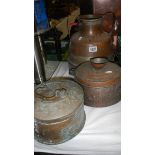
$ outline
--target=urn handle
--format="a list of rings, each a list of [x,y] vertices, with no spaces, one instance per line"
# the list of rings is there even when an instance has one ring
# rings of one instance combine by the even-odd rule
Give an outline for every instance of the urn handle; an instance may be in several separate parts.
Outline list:
[[[116,32],[118,29],[118,22],[116,17],[114,13],[112,12],[105,12],[103,15],[103,19],[104,27],[105,31],[109,33],[114,32]],[[108,19],[111,14],[112,18],[112,21],[111,19],[112,23],[109,25],[106,21],[104,24],[104,20],[110,20]]]
[[[90,60],[91,64],[95,69],[99,69],[103,68],[108,61],[106,58],[96,57],[95,58],[91,58]]]

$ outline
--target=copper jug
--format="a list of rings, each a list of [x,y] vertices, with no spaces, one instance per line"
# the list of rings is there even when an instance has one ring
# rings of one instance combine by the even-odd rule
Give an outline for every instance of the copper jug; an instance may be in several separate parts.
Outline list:
[[[71,71],[74,67],[75,68],[83,62],[87,61],[91,58],[96,57],[106,57],[111,56],[113,55],[112,40],[111,33],[108,33],[103,30],[103,17],[99,15],[84,15],[80,16],[80,25],[81,23],[80,31],[73,34],[71,38],[69,52],[70,50],[69,59],[68,57],[69,67]]]

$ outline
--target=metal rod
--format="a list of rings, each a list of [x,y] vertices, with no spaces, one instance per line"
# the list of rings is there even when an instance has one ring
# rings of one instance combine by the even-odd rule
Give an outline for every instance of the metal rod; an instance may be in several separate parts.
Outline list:
[[[35,36],[34,39],[34,75],[35,83],[37,84],[42,83],[46,81],[45,70],[44,65],[43,58],[41,54],[41,50],[39,45],[39,41],[37,36]]]

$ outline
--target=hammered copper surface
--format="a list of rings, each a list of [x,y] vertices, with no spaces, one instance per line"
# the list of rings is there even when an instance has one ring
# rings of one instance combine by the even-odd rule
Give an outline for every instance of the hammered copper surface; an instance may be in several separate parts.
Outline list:
[[[77,81],[77,82],[81,84],[84,90],[84,101],[85,105],[96,107],[102,107],[109,106],[118,102],[121,98],[121,70],[119,66],[113,63],[105,61],[93,61],[96,59],[100,59],[104,60],[104,58],[94,58],[90,59],[92,60],[91,62],[89,61],[82,64],[76,69],[75,73],[75,77]],[[98,67],[97,64],[102,65]],[[95,63],[96,65],[92,64]]]
[[[112,43],[111,34],[108,33],[103,31],[102,20],[103,20],[102,16],[96,15],[84,15],[80,17],[81,23],[81,27],[80,31],[75,33],[71,38],[70,45],[70,51],[69,58],[68,60],[72,67],[76,67],[80,64],[88,60],[93,57],[102,57],[109,56],[113,54]]]
[[[120,82],[116,82],[118,83],[109,86],[97,87],[91,87],[83,86],[85,95],[84,97],[85,103],[84,101],[85,105],[95,107],[105,107],[110,106],[120,101],[121,97],[121,87]]]
[[[57,144],[62,143],[72,138],[80,132],[84,125],[85,121],[84,105],[83,104],[84,100],[83,97],[83,91],[81,87],[76,83],[74,81],[65,79],[61,80],[60,79],[58,80],[53,80],[37,86],[35,89],[34,118],[35,116],[35,139],[42,143],[49,144]]]

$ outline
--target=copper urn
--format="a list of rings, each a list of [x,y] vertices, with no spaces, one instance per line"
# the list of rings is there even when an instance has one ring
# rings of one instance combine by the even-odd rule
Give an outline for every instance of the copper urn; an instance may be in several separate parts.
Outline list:
[[[76,81],[81,84],[84,90],[84,101],[85,105],[91,106],[94,107],[104,107],[112,105],[120,101],[121,97],[121,70],[119,66],[115,64],[108,61],[107,59],[103,58],[91,58],[90,61],[86,62],[82,64],[76,69],[75,74]]]
[[[70,50],[68,61],[70,65],[70,68],[74,68],[76,67],[83,62],[87,61],[91,58],[96,57],[100,57],[111,56],[113,53],[112,45],[112,41],[111,34],[103,31],[103,17],[99,15],[81,15],[80,18],[81,23],[80,31],[73,34],[71,38],[69,52]]]

